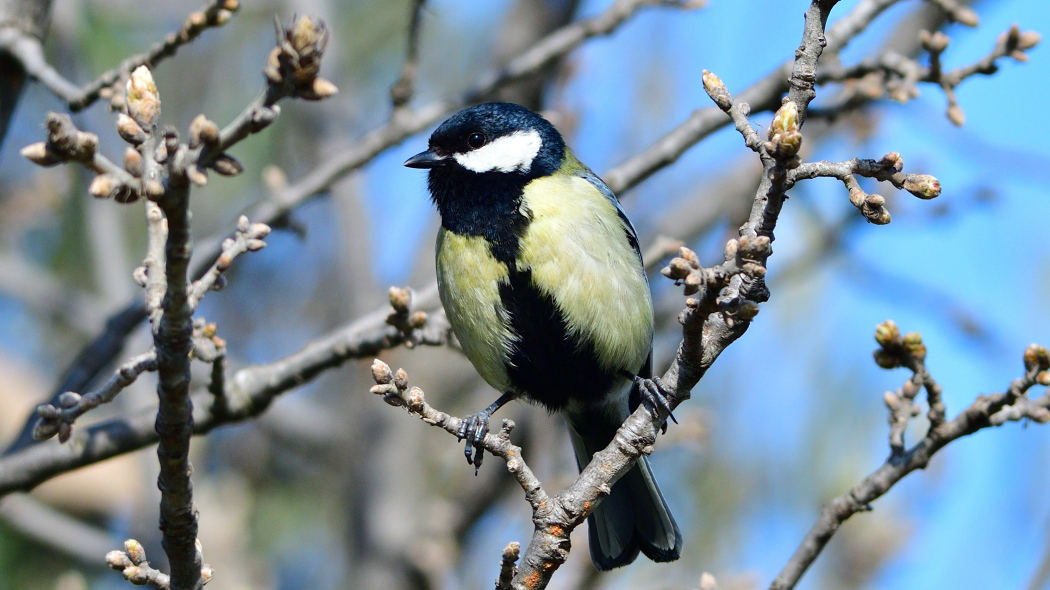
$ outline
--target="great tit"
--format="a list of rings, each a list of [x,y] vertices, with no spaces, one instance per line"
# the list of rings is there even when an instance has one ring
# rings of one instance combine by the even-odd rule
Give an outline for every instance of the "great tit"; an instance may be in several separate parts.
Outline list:
[[[428,188],[442,220],[435,255],[440,298],[461,348],[483,378],[502,394],[492,405],[465,419],[459,436],[466,439],[467,462],[481,464],[481,444],[491,415],[511,399],[523,398],[562,415],[568,423],[579,470],[586,466],[594,453],[606,447],[631,410],[644,403],[655,411],[656,404],[666,405],[665,393],[651,377],[651,354],[654,325],[652,301],[635,230],[608,186],[574,156],[553,124],[524,107],[507,103],[485,103],[459,111],[440,125],[429,138],[429,149],[408,159],[404,166],[428,169]],[[673,561],[681,555],[682,535],[643,456],[588,517],[590,553],[595,569],[606,570],[632,563],[640,551],[656,562]]]

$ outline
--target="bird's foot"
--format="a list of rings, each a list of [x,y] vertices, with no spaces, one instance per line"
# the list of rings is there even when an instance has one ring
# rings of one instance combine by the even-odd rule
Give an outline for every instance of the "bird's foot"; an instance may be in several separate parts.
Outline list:
[[[458,440],[466,440],[464,451],[468,464],[475,465],[475,475],[477,475],[484,456],[484,450],[482,443],[489,430],[490,412],[484,410],[475,414],[464,417],[457,433]]]
[[[663,387],[662,383],[658,377],[646,378],[633,376],[634,383],[637,386],[641,396],[641,400],[650,410],[654,417],[658,415],[661,408],[666,410],[670,419],[676,424],[678,423],[672,412],[668,399],[673,396],[672,392]],[[666,434],[667,424],[665,421],[662,428],[662,432]]]

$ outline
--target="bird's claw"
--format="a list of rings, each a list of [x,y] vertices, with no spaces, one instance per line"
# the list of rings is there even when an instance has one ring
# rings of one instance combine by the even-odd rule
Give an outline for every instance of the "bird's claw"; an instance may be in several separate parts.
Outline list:
[[[486,412],[480,412],[469,416],[464,417],[457,433],[458,440],[466,440],[464,451],[468,464],[475,465],[475,475],[477,475],[484,456],[483,440],[489,429],[490,414]]]
[[[647,405],[654,417],[658,416],[660,408],[665,409],[670,419],[676,424],[678,423],[672,412],[668,399],[674,393],[664,388],[658,377],[647,378],[635,377],[635,382],[638,386],[641,396],[642,402]],[[667,425],[665,421],[662,430],[665,434]]]

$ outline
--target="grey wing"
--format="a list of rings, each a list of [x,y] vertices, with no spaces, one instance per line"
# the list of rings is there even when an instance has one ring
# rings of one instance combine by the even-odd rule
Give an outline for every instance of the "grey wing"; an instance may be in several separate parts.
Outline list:
[[[599,190],[615,207],[618,215],[623,224],[628,241],[635,251],[638,257],[639,262],[642,263],[642,258],[638,238],[636,231],[628,217],[627,217],[615,195],[602,179],[589,169],[585,168],[576,174],[589,182]]]

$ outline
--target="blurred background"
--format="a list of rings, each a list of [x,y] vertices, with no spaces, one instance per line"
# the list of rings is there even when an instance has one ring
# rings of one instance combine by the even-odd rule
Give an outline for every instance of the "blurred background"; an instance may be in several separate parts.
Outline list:
[[[997,75],[969,79],[957,90],[967,123],[959,129],[946,121],[944,93],[929,85],[909,104],[880,100],[830,121],[813,118],[804,129],[804,159],[876,158],[898,150],[908,171],[935,174],[945,188],[940,199],[925,202],[873,182],[862,185],[887,197],[894,221],[884,228],[866,224],[837,180],[808,181],[794,188],[778,225],[769,277],[772,296],[746,335],[727,350],[700,383],[651,459],[686,540],[682,560],[659,566],[645,560],[600,576],[590,568],[583,526],[552,589],[694,588],[702,571],[714,573],[724,589],[765,588],[790,556],[826,501],[848,490],[889,456],[883,391],[899,387],[907,372],[879,370],[871,360],[874,325],[888,318],[925,337],[930,372],[944,385],[949,416],[1022,374],[1021,353],[1029,342],[1050,343],[1050,207],[1045,178],[1050,152],[1045,136],[1050,60],[1040,46],[1026,65],[1005,59]],[[370,359],[347,364],[281,397],[261,418],[194,439],[194,482],[205,560],[216,568],[215,587],[236,589],[491,588],[503,545],[531,537],[530,511],[513,479],[492,459],[475,478],[458,442],[368,394]],[[88,174],[74,166],[40,169],[20,157],[17,150],[42,138],[44,113],[68,110],[43,88],[28,85],[0,153],[0,441],[5,445],[106,318],[139,293],[130,275],[145,254],[142,204],[122,206],[87,196]],[[1050,428],[1011,423],[955,442],[841,529],[801,584],[801,588],[1048,588],[1050,578]],[[228,342],[232,368],[273,360],[385,303],[388,285],[425,287],[433,281],[433,241],[439,222],[425,192],[425,176],[400,164],[424,147],[429,131],[393,148],[291,214],[291,231],[276,231],[263,251],[236,261],[226,290],[208,296],[199,310]],[[404,58],[411,3],[407,0],[246,2],[228,26],[208,33],[153,70],[163,103],[163,121],[184,129],[199,112],[223,125],[263,87],[260,71],[273,42],[273,15],[312,14],[325,18],[332,34],[322,72],[341,92],[324,103],[286,102],[276,125],[232,150],[247,171],[235,179],[217,178],[192,195],[196,238],[231,232],[238,213],[269,194],[262,177],[280,172],[293,182],[390,116],[389,93]],[[648,8],[608,37],[593,39],[537,79],[508,88],[499,97],[541,108],[561,129],[580,158],[600,174],[641,151],[709,102],[701,85],[701,69],[712,70],[737,94],[792,56],[802,33],[804,1],[713,0],[701,11]],[[31,493],[0,500],[0,589],[124,588],[127,583],[103,566],[103,556],[130,536],[141,540],[155,566],[164,564],[157,526],[156,455],[148,449],[56,478]],[[760,168],[735,131],[727,127],[621,197],[646,246],[662,236],[685,241],[711,266],[747,215]],[[423,15],[417,105],[458,93],[537,38],[572,19],[599,14],[609,0],[429,1]],[[49,59],[68,78],[84,83],[177,28],[197,1],[56,0],[47,47]],[[437,408],[459,415],[476,411],[496,397],[462,356],[449,349],[397,349],[380,357],[407,372]],[[1041,0],[976,2],[981,27],[945,26],[953,42],[942,58],[949,69],[981,59],[1010,24],[1047,33],[1050,16]],[[514,437],[548,490],[561,490],[576,474],[563,424],[538,408],[514,403],[500,412],[519,423]],[[937,12],[922,2],[896,4],[841,54],[846,65],[893,47],[915,46],[915,28]],[[662,373],[679,341],[680,292],[659,275],[651,279],[658,304],[657,366]],[[155,380],[146,375],[112,404],[85,417],[84,424],[153,404]],[[79,128],[99,133],[103,151],[115,159],[123,149],[104,104],[73,116]],[[128,342],[125,358],[150,346],[145,326]],[[816,106],[830,104],[840,87],[819,88]],[[834,22],[859,2],[844,0],[831,13]],[[913,442],[926,430],[921,416],[907,433]],[[760,112],[751,118],[762,133],[772,115]]]

